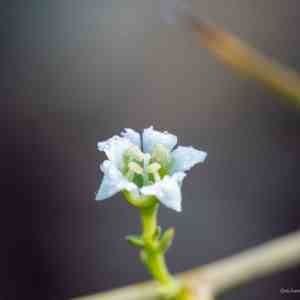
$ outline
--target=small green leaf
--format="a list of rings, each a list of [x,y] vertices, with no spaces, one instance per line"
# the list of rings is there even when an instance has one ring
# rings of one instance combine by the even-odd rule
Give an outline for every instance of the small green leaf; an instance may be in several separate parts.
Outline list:
[[[140,248],[144,247],[144,242],[142,238],[140,236],[136,235],[128,235],[127,237],[126,235],[126,240],[133,246]]]
[[[162,236],[159,247],[162,252],[165,252],[171,245],[174,237],[175,231],[175,229],[174,228],[170,228],[166,230]]]
[[[158,239],[159,239],[161,235],[161,231],[162,231],[160,226],[157,226],[153,235],[153,239],[157,240]]]

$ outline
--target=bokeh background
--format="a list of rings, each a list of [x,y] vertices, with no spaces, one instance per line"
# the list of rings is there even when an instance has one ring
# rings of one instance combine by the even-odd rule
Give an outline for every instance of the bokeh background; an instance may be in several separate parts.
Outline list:
[[[209,153],[207,161],[191,171],[183,186],[184,200],[182,214],[161,207],[159,218],[163,226],[176,226],[175,244],[168,254],[168,261],[173,272],[182,271],[232,254],[295,230],[299,227],[300,197],[300,112],[276,95],[254,83],[240,78],[228,68],[218,63],[206,50],[199,47],[194,35],[179,24],[167,25],[160,21],[158,0],[77,0],[25,1],[9,0],[0,3],[1,63],[1,187],[1,240],[0,299],[62,299],[96,292],[147,279],[147,274],[137,258],[137,252],[126,243],[124,235],[139,232],[139,219],[136,211],[128,206],[119,195],[106,202],[95,202],[94,197],[101,178],[99,164],[104,156],[96,151],[96,142],[117,133],[124,127],[140,129],[152,125],[159,129],[166,129],[178,135],[180,143],[197,147]],[[298,0],[237,1],[193,0],[194,13],[225,27],[264,52],[300,71],[300,5]],[[244,286],[225,295],[220,299],[273,299],[292,298],[297,299],[298,295],[280,295],[280,288],[300,288],[300,273],[299,268]]]

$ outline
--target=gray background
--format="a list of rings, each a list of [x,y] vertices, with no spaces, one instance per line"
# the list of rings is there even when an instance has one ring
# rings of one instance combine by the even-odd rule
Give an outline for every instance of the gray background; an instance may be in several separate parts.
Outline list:
[[[128,206],[119,195],[106,202],[98,203],[93,199],[101,178],[98,165],[104,156],[96,151],[96,142],[117,133],[124,127],[141,129],[150,125],[173,132],[179,136],[180,143],[203,149],[209,153],[206,163],[191,170],[183,186],[183,212],[179,214],[161,206],[159,218],[163,227],[176,226],[175,244],[168,254],[168,261],[173,272],[182,271],[221,258],[297,229],[299,224],[300,167],[299,158],[300,113],[271,92],[254,83],[240,78],[228,68],[218,63],[205,49],[199,48],[195,36],[178,25],[167,25],[160,22],[158,0],[15,1],[11,0],[0,3],[1,61],[1,180],[3,188],[1,195],[1,299],[61,299],[95,292],[147,279],[147,274],[138,260],[136,250],[127,245],[124,235],[139,232],[139,219],[136,211]],[[278,60],[300,71],[299,1],[293,0],[238,1],[194,0],[194,13],[221,25]],[[225,295],[222,299],[281,299],[285,297],[297,299],[298,295],[279,295],[280,288],[300,288],[299,268],[240,288]]]

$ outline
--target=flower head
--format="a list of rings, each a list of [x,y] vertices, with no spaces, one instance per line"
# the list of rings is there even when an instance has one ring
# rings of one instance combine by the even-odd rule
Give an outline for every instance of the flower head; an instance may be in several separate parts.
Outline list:
[[[104,151],[108,159],[101,164],[101,169],[104,174],[102,182],[96,196],[96,200],[103,200],[108,198],[121,191],[126,191],[136,199],[144,199],[148,197],[154,197],[159,201],[168,207],[181,212],[181,186],[187,171],[196,164],[204,161],[208,153],[196,149],[192,147],[179,146],[174,150],[177,143],[177,137],[171,133],[158,131],[151,127],[143,130],[142,135],[132,129],[125,129],[120,136],[114,136],[107,140],[98,143],[98,151]]]

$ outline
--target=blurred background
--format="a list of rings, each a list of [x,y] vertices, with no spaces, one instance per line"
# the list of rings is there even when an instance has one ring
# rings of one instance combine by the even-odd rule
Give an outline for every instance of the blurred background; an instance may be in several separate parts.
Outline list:
[[[253,82],[242,79],[228,68],[220,64],[204,48],[200,48],[193,34],[179,24],[167,25],[160,21],[159,0],[80,0],[24,1],[1,1],[1,72],[1,180],[3,189],[1,195],[1,280],[0,299],[63,299],[98,292],[149,278],[139,261],[137,251],[128,245],[124,239],[125,234],[140,232],[138,214],[118,195],[106,202],[97,202],[93,200],[101,178],[99,164],[105,157],[96,151],[96,142],[118,133],[124,126],[139,129],[153,125],[158,129],[167,130],[178,135],[181,144],[194,146],[208,152],[208,159],[190,172],[183,186],[183,212],[179,214],[161,206],[159,219],[163,227],[172,226],[176,228],[175,244],[166,257],[173,272],[183,271],[224,257],[295,230],[299,227],[300,205],[299,199],[300,191],[300,112],[276,95]],[[219,24],[272,57],[300,72],[300,5],[298,0],[237,1],[193,0],[194,14]],[[248,284],[225,295],[220,299],[280,299],[287,297],[297,299],[298,295],[280,295],[280,288],[300,288],[300,268]]]

